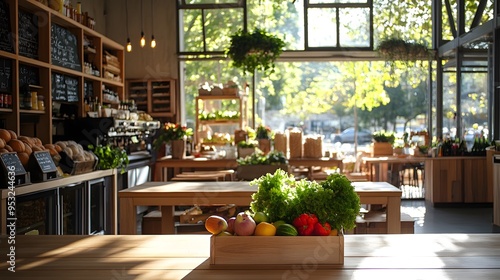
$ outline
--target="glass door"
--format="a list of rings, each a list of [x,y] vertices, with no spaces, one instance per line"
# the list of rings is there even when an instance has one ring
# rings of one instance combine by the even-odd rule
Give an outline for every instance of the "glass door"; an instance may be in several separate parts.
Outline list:
[[[16,234],[21,235],[27,234],[44,235],[50,235],[57,234],[58,205],[57,202],[57,190],[52,190],[18,197],[16,207],[17,220],[16,223]]]
[[[85,184],[81,183],[67,186],[59,189],[60,195],[61,216],[59,234],[68,235],[76,235],[85,234],[83,229],[84,229],[86,217],[85,208]]]

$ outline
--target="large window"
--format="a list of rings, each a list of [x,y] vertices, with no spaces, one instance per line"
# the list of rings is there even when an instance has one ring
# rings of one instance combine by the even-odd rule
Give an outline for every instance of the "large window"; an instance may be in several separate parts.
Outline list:
[[[194,100],[201,85],[221,85],[230,81],[239,84],[241,90],[250,93],[247,109],[256,116],[247,121],[250,126],[265,124],[276,130],[282,130],[290,126],[300,126],[310,133],[320,133],[327,139],[333,134],[355,125],[372,131],[382,129],[399,132],[411,130],[427,130],[430,116],[436,113],[435,84],[429,77],[429,61],[403,62],[383,62],[375,51],[378,42],[385,38],[395,37],[431,45],[432,23],[431,0],[404,1],[360,0],[299,0],[295,1],[255,0],[237,0],[231,1],[199,0],[195,1],[179,1],[179,44],[181,97],[183,105],[183,122],[194,127]],[[483,126],[487,120],[486,74],[463,74],[460,87],[467,90],[457,99],[455,72],[445,72],[444,77],[443,132],[460,136],[470,127]],[[276,64],[274,72],[256,72],[255,81],[253,76],[233,67],[230,60],[226,59],[224,52],[229,44],[229,35],[241,29],[252,30],[257,27],[283,38],[286,44],[285,51]],[[456,132],[456,121],[462,121],[464,131]],[[491,0],[485,8],[491,10]],[[489,18],[481,18],[479,22],[483,22]],[[456,103],[465,102],[459,107]],[[431,78],[436,78],[433,71]]]

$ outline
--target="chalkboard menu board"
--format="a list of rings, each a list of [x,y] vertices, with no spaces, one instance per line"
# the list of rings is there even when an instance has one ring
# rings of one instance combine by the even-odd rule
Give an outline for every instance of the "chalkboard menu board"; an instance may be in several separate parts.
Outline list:
[[[11,152],[13,153],[5,153],[0,155],[0,158],[3,164],[3,165],[7,171],[14,172],[15,175],[21,175],[26,173],[26,172],[19,158],[15,152]]]
[[[79,84],[78,79],[65,75],[56,73],[52,73],[52,99],[56,101],[71,102],[79,102],[78,93]]]
[[[19,67],[19,82],[20,88],[25,88],[30,85],[35,85],[39,86],[40,85],[39,74],[39,70],[38,68],[22,64],[20,64]]]
[[[9,59],[0,58],[0,92],[12,93],[12,61]]]
[[[78,52],[78,44],[76,36],[68,30],[56,24],[52,24],[51,29],[51,53],[52,63],[56,65],[79,71],[81,71],[81,64]]]
[[[38,182],[45,181],[57,178],[57,169],[53,160],[49,152],[47,151],[36,151],[31,154],[29,161],[29,166],[31,178],[32,182]]]
[[[85,81],[84,84],[84,96],[85,98],[89,98],[93,97],[93,83],[90,81]]]
[[[27,57],[37,59],[38,57],[38,50],[39,46],[38,39],[39,34],[38,27],[38,17],[35,15],[25,11],[19,10],[18,17],[19,24],[18,37],[18,42],[19,54]]]
[[[8,52],[14,53],[13,41],[11,25],[10,24],[10,16],[9,5],[4,0],[0,0],[0,50]]]

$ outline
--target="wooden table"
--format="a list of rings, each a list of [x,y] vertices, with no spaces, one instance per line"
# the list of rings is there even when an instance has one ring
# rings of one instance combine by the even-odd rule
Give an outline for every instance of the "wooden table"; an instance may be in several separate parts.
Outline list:
[[[173,159],[169,157],[165,157],[158,159],[155,163],[154,172],[154,176],[153,180],[161,182],[167,181],[166,169],[171,168],[173,169],[173,175],[180,173],[180,169],[184,168],[195,169],[211,168],[224,169],[236,169],[237,163],[235,159],[217,159],[197,158],[177,159]]]
[[[257,191],[257,186],[250,186],[249,182],[237,181],[226,181],[222,182],[150,182],[134,187],[123,190],[118,193],[120,209],[120,234],[137,234],[136,218],[136,206],[160,206],[162,214],[162,234],[171,234],[175,233],[174,222],[174,206],[191,205],[203,205],[234,204],[238,206],[249,206],[252,200],[251,195]],[[401,233],[400,214],[401,190],[385,182],[352,182],[362,204],[386,204],[387,228],[387,233]]]
[[[9,264],[5,261],[8,243],[5,236],[0,238],[0,248],[3,256],[0,265],[0,279],[29,279],[33,280],[66,279],[78,280],[143,279],[151,280],[168,279],[200,279],[213,280],[238,279],[242,280],[267,279],[400,279],[467,279],[496,280],[500,274],[500,234],[423,234],[419,235],[345,235],[344,265],[319,267],[313,265],[289,267],[281,266],[234,266],[222,268],[210,266],[210,235],[138,235],[134,236],[112,235],[82,236],[16,236],[16,273],[7,271]]]
[[[313,168],[316,167],[328,167],[326,168],[336,167],[343,171],[343,161],[340,159],[324,157],[322,158],[292,158],[288,160],[290,166],[300,167],[301,166],[307,167],[308,171],[308,175],[307,176],[309,180],[314,180],[314,172]]]
[[[411,156],[403,157],[390,156],[386,157],[365,157],[361,158],[366,165],[369,173],[369,181],[387,181],[387,176],[388,166],[391,165],[412,164],[417,163],[423,163],[427,157],[423,157]]]
[[[173,169],[173,175],[180,173],[180,169],[201,169],[205,168],[226,169],[236,169],[238,165],[236,159],[217,159],[197,158],[177,159],[173,159],[169,157],[164,157],[156,161],[154,169],[154,181],[162,182],[167,181],[166,169],[170,168]],[[293,159],[289,159],[289,166],[303,166],[308,167],[308,178],[313,179],[313,167],[339,167],[342,171],[342,160],[333,158],[297,158]]]

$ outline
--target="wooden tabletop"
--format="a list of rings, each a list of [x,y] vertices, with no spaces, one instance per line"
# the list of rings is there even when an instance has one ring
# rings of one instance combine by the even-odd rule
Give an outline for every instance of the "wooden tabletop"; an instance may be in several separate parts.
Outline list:
[[[8,243],[5,236],[0,238],[0,246],[3,256],[0,265],[0,279],[64,279],[80,280],[141,279],[153,280],[160,279],[242,279],[404,279],[497,279],[500,274],[500,234],[433,234],[407,235],[345,235],[344,266],[331,266],[299,265],[292,267],[263,265],[255,266],[246,266],[238,265],[226,267],[209,266],[210,248],[210,235],[147,235],[125,236],[108,235],[88,236],[16,236],[16,273],[7,271],[9,264],[5,261]]]
[[[164,233],[174,233],[173,206],[194,205],[205,205],[234,204],[238,206],[249,206],[252,200],[251,195],[259,190],[257,185],[250,185],[250,182],[242,181],[200,182],[148,182],[138,186],[122,190],[118,194],[120,202],[120,234],[136,234],[136,206],[161,206],[162,216],[162,221]],[[352,182],[356,192],[359,196],[362,204],[381,204],[386,205],[387,223],[387,233],[401,233],[400,214],[401,190],[385,182]]]

